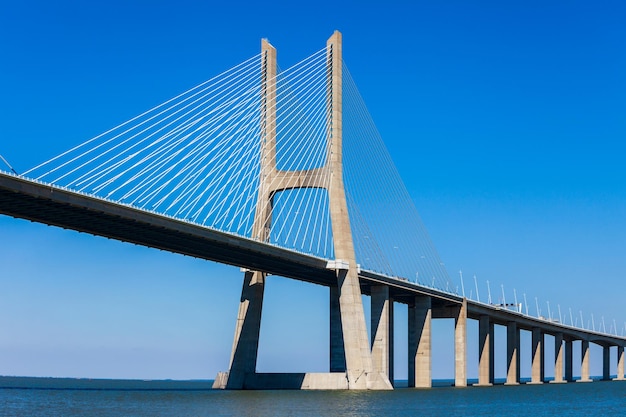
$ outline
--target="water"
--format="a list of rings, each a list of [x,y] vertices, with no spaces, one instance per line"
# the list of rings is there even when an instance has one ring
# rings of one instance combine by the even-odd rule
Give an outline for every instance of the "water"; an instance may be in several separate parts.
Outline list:
[[[348,416],[438,416],[447,415],[470,416],[617,416],[626,414],[626,382],[604,382],[482,387],[459,389],[444,387],[427,390],[402,388],[391,392],[303,391],[230,391],[210,390],[211,381],[144,381],[88,380],[44,378],[18,378],[0,377],[0,416]]]

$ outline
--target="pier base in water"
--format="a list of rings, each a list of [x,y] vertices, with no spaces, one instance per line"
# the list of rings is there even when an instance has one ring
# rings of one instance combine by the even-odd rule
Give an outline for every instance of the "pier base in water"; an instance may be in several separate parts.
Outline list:
[[[246,374],[242,387],[235,389],[254,390],[288,389],[299,390],[346,390],[350,388],[346,372],[332,372],[330,373],[254,373]],[[375,389],[394,389],[383,375],[373,374],[364,375],[368,380],[368,388]],[[228,382],[229,372],[219,372],[213,385],[213,389],[229,389]]]

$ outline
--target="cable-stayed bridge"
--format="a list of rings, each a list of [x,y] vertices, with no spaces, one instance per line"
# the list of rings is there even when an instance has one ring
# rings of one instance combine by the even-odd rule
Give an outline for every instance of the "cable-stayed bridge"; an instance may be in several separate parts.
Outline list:
[[[0,173],[0,213],[242,267],[245,275],[229,371],[218,376],[215,386],[225,388],[392,389],[393,376],[393,302],[409,305],[409,385],[421,387],[431,386],[431,321],[435,318],[455,318],[455,385],[467,386],[467,318],[479,320],[479,385],[493,384],[494,324],[507,326],[507,384],[520,383],[520,330],[532,331],[532,382],[544,382],[544,334],[555,336],[555,382],[572,381],[572,342],[581,344],[581,381],[589,380],[589,342],[603,346],[603,378],[609,377],[611,347],[617,347],[617,379],[624,379],[624,337],[608,334],[522,313],[521,308],[469,300],[457,293],[393,164],[342,59],[341,35],[336,31],[324,48],[289,68],[280,70],[274,47],[263,40],[261,54],[144,113],[21,174]],[[279,275],[330,287],[330,325],[329,372],[317,374],[260,374],[255,372],[266,275]],[[371,342],[368,338],[361,294],[372,296]]]

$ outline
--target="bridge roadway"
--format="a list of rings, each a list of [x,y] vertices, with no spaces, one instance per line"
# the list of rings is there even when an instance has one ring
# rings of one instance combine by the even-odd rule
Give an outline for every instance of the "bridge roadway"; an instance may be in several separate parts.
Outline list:
[[[44,183],[0,171],[0,214],[73,230],[213,261],[326,286],[336,285],[336,272],[325,259],[213,229],[193,223]],[[420,298],[427,297],[432,318],[446,317],[459,319],[458,312],[461,306],[465,307],[464,317],[488,322],[491,328],[490,336],[493,341],[493,324],[515,328],[509,334],[509,345],[518,343],[520,329],[558,336],[567,342],[577,340],[599,344],[607,350],[611,346],[618,346],[619,378],[623,378],[623,349],[626,344],[626,338],[574,327],[530,316],[496,306],[465,299],[457,295],[369,271],[359,271],[362,294],[371,295],[375,287],[384,287],[388,289],[388,298],[414,307]],[[493,367],[493,352],[489,361]],[[481,330],[481,338],[485,338],[485,332]],[[519,379],[518,373],[512,377]]]
[[[506,326],[511,322],[516,322],[519,329],[531,331],[536,328],[541,328],[544,333],[553,335],[559,333],[563,333],[564,338],[569,338],[573,340],[586,340],[604,346],[626,345],[626,337],[622,337],[584,329],[545,319],[531,316],[496,305],[488,304],[467,299],[467,318],[479,320],[481,316],[488,316],[491,323]],[[427,287],[400,279],[368,271],[360,271],[359,275],[361,282],[362,292],[367,295],[371,295],[371,288],[375,286],[386,286],[390,288],[389,295],[394,301],[412,305],[415,295],[433,297],[432,309],[435,311],[434,318],[454,318],[453,313],[448,313],[445,309],[457,308],[464,302],[463,297],[436,289]]]

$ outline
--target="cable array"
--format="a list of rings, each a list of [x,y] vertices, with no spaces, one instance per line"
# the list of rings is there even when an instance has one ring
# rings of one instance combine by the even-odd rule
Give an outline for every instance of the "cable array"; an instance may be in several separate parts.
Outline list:
[[[362,268],[416,282],[443,290],[452,291],[449,276],[434,246],[409,194],[373,121],[348,69],[344,63],[343,72],[343,155],[344,180],[346,191],[350,196],[348,200],[351,225],[357,260]]]
[[[281,183],[297,182],[306,172],[319,171],[319,184],[323,187],[294,187],[281,190],[275,193],[272,203],[271,219],[262,219],[271,224],[270,241],[283,247],[292,248],[327,258],[334,257],[328,195],[326,188],[330,181],[330,172],[325,168],[327,153],[327,96],[328,84],[326,47],[289,69],[279,72],[276,83],[276,130],[267,133],[276,137],[276,156],[275,169],[277,173],[267,185],[270,189],[281,188]]]
[[[24,174],[41,181],[112,200],[135,207],[169,215],[199,224],[251,238],[259,190],[263,116],[269,112],[277,114],[277,122],[270,133],[276,137],[276,168],[287,173],[323,167],[326,159],[326,93],[328,86],[325,48],[268,80],[262,80],[262,57],[258,55],[146,112],[31,169]],[[325,190],[293,188],[278,192],[273,196],[271,217],[272,229],[270,242],[286,247],[330,258],[333,254],[327,194]],[[269,85],[276,85],[276,99],[271,108],[264,107],[262,91]]]
[[[327,163],[329,121],[329,58],[333,52],[324,48],[272,77],[268,75],[264,53],[253,57],[156,107],[24,173],[38,180],[254,239],[262,238],[273,244],[330,259],[334,258],[328,187],[332,173]],[[357,261],[362,268],[448,290],[448,276],[372,120],[348,70],[343,66],[343,175]],[[269,235],[253,236],[255,220],[271,227]],[[269,198],[270,210],[258,217],[259,198]],[[271,158],[270,168],[265,158]]]
[[[258,151],[259,89],[259,57],[254,57],[239,65],[98,136],[26,172],[40,180],[110,199],[136,207],[161,213],[241,234],[250,228],[251,219],[236,215],[251,209],[258,180],[258,164],[253,163]]]

